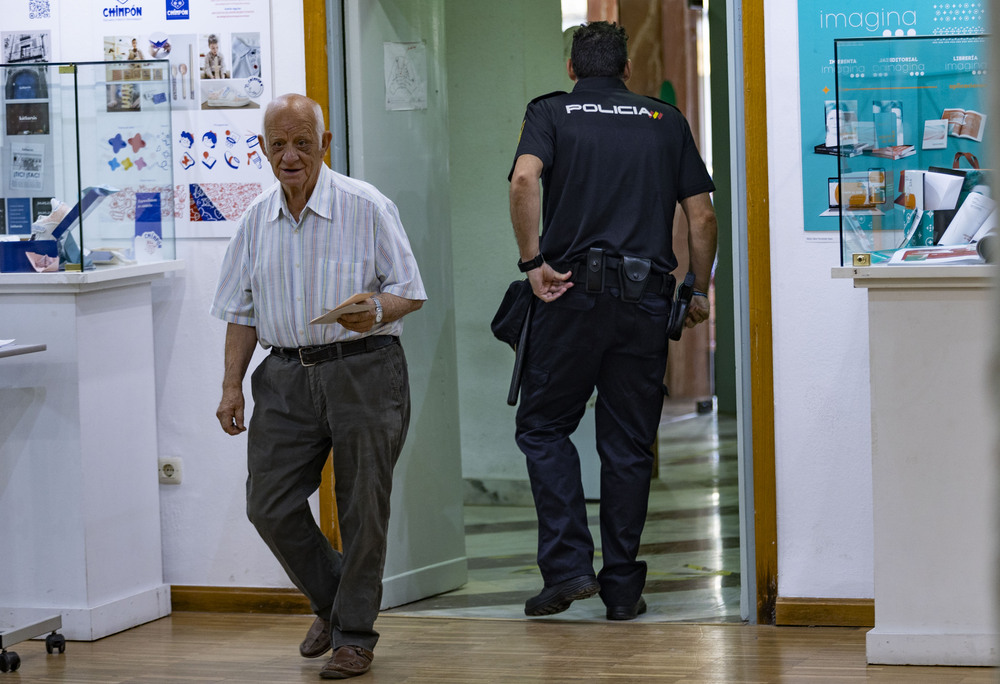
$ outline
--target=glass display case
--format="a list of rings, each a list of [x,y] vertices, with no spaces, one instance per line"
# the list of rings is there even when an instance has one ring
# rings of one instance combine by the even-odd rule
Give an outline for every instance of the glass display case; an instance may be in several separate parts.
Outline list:
[[[996,242],[996,203],[991,196],[992,180],[988,138],[987,35],[947,37],[895,37],[835,40],[835,56],[837,68],[836,100],[827,104],[825,153],[838,156],[838,177],[828,179],[828,205],[840,215],[841,265],[865,266],[882,263],[982,263],[985,244]]]
[[[27,62],[0,64],[0,83],[3,89],[0,117],[0,271],[83,270],[174,259],[174,189],[171,156],[170,66],[167,60],[53,63]]]

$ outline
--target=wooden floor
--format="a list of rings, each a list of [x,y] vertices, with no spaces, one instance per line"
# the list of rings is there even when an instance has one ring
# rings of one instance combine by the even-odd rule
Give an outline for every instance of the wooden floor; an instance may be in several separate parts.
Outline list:
[[[759,627],[734,624],[687,624],[584,623],[553,619],[517,620],[432,618],[382,615],[376,625],[381,634],[372,671],[356,680],[365,684],[443,684],[611,682],[710,683],[804,683],[829,684],[863,682],[921,684],[993,684],[996,672],[987,668],[945,668],[865,666],[865,629],[839,628]],[[310,617],[236,614],[176,613],[171,616],[95,642],[69,642],[64,654],[47,655],[41,641],[22,642],[13,647],[22,660],[19,672],[0,674],[0,684],[62,682],[100,683],[315,682],[324,659],[301,659],[296,649],[311,621]]]

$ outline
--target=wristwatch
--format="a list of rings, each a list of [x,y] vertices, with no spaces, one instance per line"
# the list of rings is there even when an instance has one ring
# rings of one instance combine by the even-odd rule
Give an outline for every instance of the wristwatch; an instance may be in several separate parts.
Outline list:
[[[377,296],[374,296],[371,298],[375,306],[375,318],[374,323],[377,324],[381,323],[383,318],[383,310],[381,302]]]
[[[518,267],[520,272],[524,273],[539,267],[544,263],[544,257],[540,252],[536,257],[526,262],[518,260]]]

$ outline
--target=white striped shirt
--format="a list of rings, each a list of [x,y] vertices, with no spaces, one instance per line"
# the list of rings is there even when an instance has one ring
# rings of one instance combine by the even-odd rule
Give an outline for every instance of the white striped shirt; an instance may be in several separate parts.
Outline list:
[[[295,347],[323,344],[377,334],[400,335],[403,320],[377,325],[367,333],[355,333],[338,324],[310,325],[309,321],[331,309],[351,295],[362,292],[385,292],[413,300],[427,299],[419,272],[395,205],[370,184],[334,172],[323,164],[315,187],[298,221],[291,217],[279,182],[266,190],[245,210],[224,259],[211,314],[228,322],[255,327],[261,346]]]

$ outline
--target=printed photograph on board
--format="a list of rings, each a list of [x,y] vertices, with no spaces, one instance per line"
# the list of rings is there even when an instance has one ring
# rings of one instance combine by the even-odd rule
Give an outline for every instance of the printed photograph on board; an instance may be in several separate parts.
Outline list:
[[[103,53],[105,61],[137,61],[147,59],[147,53],[144,49],[145,38],[132,34],[127,35],[105,36]]]
[[[201,66],[201,79],[230,79],[230,73],[225,56],[225,52],[220,45],[220,33],[201,34],[199,43]]]
[[[30,103],[6,103],[6,132],[8,136],[25,135],[46,135],[50,133],[49,110],[49,104],[45,102],[34,102]]]
[[[25,99],[48,99],[48,81],[45,67],[27,66],[4,69],[6,75],[4,87],[4,95],[6,100]]]
[[[131,83],[117,83],[106,85],[107,99],[107,112],[134,112],[140,110],[140,99],[141,95],[139,85]]]
[[[197,59],[197,44],[198,36],[194,34],[169,34],[162,37],[165,52],[160,52],[159,57],[169,59],[170,63],[169,72],[169,96],[171,107],[175,110],[190,110],[199,108],[197,92],[200,68]]]
[[[260,33],[232,33],[232,78],[237,79],[247,79],[261,76],[261,64]]]
[[[2,43],[2,62],[12,64],[48,61],[51,40],[49,31],[17,31],[13,32],[0,32],[0,43]]]

